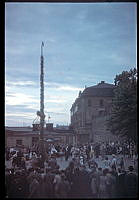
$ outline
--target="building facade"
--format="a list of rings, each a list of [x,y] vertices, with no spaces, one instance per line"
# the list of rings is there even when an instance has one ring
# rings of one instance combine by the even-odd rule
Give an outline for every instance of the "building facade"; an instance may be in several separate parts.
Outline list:
[[[39,141],[40,135],[39,127],[38,127],[36,123],[36,127],[38,128],[32,127],[6,127],[5,130],[5,146],[10,148],[11,147],[18,147],[16,146],[27,148],[29,147],[30,148]],[[44,139],[45,141],[50,140],[54,142],[52,143],[72,144],[75,144],[76,140],[75,139],[75,135],[73,131],[74,130],[66,130],[53,128],[53,126],[54,125],[50,124],[50,127],[48,123],[48,125],[45,129],[44,127]]]
[[[75,132],[77,137],[76,139],[78,143],[82,143],[91,141],[94,142],[99,142],[109,140],[114,140],[118,138],[114,136],[107,130],[107,127],[106,122],[109,117],[111,110],[112,100],[114,95],[114,91],[115,85],[103,82],[102,80],[101,83],[97,84],[97,85],[85,88],[83,92],[80,91],[78,97],[72,105],[71,110],[70,108],[71,114],[71,126]]]

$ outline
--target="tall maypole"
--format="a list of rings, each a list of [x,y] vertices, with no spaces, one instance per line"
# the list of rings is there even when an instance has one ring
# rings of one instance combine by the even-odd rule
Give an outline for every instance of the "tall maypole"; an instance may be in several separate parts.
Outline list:
[[[45,115],[44,112],[44,63],[43,50],[44,44],[42,41],[41,48],[41,61],[40,65],[41,64],[40,79],[40,138],[41,152],[42,160],[44,160],[44,140],[43,142],[44,138],[43,140],[44,130]]]

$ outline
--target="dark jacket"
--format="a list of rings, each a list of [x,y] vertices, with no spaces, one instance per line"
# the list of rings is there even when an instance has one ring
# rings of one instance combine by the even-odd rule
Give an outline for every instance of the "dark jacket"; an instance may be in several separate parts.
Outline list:
[[[133,198],[137,197],[138,183],[137,175],[133,172],[130,172],[126,174],[125,177],[125,185],[127,197]]]

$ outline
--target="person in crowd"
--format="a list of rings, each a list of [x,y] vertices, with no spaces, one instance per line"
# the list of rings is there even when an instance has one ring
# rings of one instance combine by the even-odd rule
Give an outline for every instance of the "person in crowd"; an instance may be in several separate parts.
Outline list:
[[[21,168],[26,169],[26,161],[24,157],[22,157],[21,160]]]
[[[98,168],[97,170],[97,168],[93,166],[92,171],[88,174],[90,174],[91,182],[90,180],[92,194],[92,198],[98,198],[99,189],[100,183],[100,176],[102,176],[102,168]]]
[[[61,148],[59,144],[57,144],[56,143],[55,148],[59,154]]]
[[[116,170],[117,168],[117,160],[115,154],[113,154],[112,157],[113,157],[110,165],[111,167],[112,168]]]
[[[136,156],[133,161],[134,165],[134,170],[135,168],[136,173],[138,173],[138,157]]]
[[[55,198],[54,188],[54,184],[53,184],[55,176],[55,172],[51,171],[49,172],[45,175],[45,180],[44,178],[45,184],[45,189],[46,193],[45,198],[48,198],[46,197],[51,198]]]
[[[105,152],[106,147],[105,146],[104,141],[100,146],[100,152],[102,160],[104,160]]]
[[[106,183],[106,187],[107,193],[109,198],[115,198],[116,196],[116,177],[114,173],[115,172],[111,170],[110,172],[110,169],[106,175],[107,178]]]
[[[6,151],[6,160],[8,161],[10,158],[10,150],[8,148]]]
[[[121,169],[122,168],[118,168],[118,175],[116,179],[116,197],[118,198],[122,198],[126,197],[125,185],[126,183],[125,184],[125,179],[126,171]]]
[[[61,171],[60,176],[59,182],[58,185],[56,183],[55,188],[55,194],[57,198],[67,198],[70,190],[70,185],[66,177],[64,172]]]
[[[67,179],[70,183],[73,181],[74,171],[75,167],[75,163],[73,159],[72,162],[71,160],[68,166],[65,170],[65,172]]]
[[[80,165],[84,165],[84,159],[83,155],[80,155],[80,159],[79,157],[80,161]]]
[[[68,145],[66,149],[65,155],[65,159],[67,162],[70,155],[71,155],[71,151],[72,145]]]
[[[5,194],[6,198],[9,198],[10,196],[11,182],[13,178],[12,175],[11,169],[6,168],[5,171]]]
[[[97,172],[99,176],[102,176],[103,175],[102,168],[100,167],[98,167],[98,171]]]
[[[114,175],[117,179],[118,174],[117,169],[114,168],[116,167],[112,165],[111,169],[110,170],[113,176]]]
[[[95,157],[98,158],[100,154],[100,144],[98,142],[95,146],[94,150],[95,152]]]
[[[57,158],[55,157],[52,158],[49,152],[47,163],[46,161],[44,167],[39,166],[38,161],[35,157],[30,160],[31,168],[26,164],[25,159],[18,154],[18,160],[15,156],[15,162],[13,158],[13,169],[5,169],[5,180],[6,197],[9,198],[85,198],[116,198],[114,197],[123,198],[132,198],[137,197],[138,179],[137,170],[136,166],[136,174],[133,167],[134,166],[130,166],[127,173],[125,170],[125,165],[123,155],[119,162],[120,155],[112,155],[112,159],[110,163],[105,151],[104,158],[103,162],[99,156],[100,152],[100,144],[97,143],[92,146],[88,143],[74,147],[67,145],[68,159],[72,152],[73,159],[69,163],[68,167],[64,170],[60,170],[60,167],[57,163]],[[117,150],[121,144],[123,150],[124,145],[127,149],[128,143],[124,142],[123,147],[121,143],[113,142],[109,143],[107,142],[105,150],[107,149],[107,153],[112,154],[114,146]],[[92,158],[91,153],[91,148],[95,151],[95,156],[96,157]],[[80,158],[82,155],[84,159],[82,164]],[[56,146],[57,150],[64,147]],[[89,151],[89,144],[91,146]],[[19,160],[21,157],[21,163]],[[102,170],[103,166],[105,168]],[[86,158],[90,158],[89,160]],[[134,165],[135,168],[135,162]]]
[[[17,165],[17,156],[15,154],[12,159],[12,166],[14,169]]]
[[[88,161],[90,158],[91,147],[90,144],[88,144],[85,151],[86,151],[87,159]]]
[[[104,167],[105,168],[110,168],[111,161],[107,158],[109,157],[107,155],[103,161]]]
[[[137,198],[138,183],[138,179],[137,175],[134,171],[134,170],[133,166],[129,166],[128,168],[129,172],[125,175],[125,186],[126,194],[128,198]]]
[[[34,155],[31,160],[31,165],[33,168],[37,168],[38,166],[38,159],[34,156],[36,155]]]
[[[54,186],[54,190],[55,196],[56,198],[60,198],[61,197],[61,193],[60,189],[61,181],[60,171],[59,170],[56,174],[53,182]]]
[[[29,180],[29,194],[28,198],[39,198],[40,197],[39,184],[38,178],[35,173],[31,173],[33,174],[30,174],[30,176],[28,180]]]
[[[93,146],[94,145],[90,145],[90,159],[93,158],[94,160],[95,156],[95,152]]]
[[[98,190],[97,177],[95,173],[95,171],[92,175],[91,186],[92,197],[95,198],[97,198]]]
[[[58,169],[58,166],[57,161],[55,157],[54,157],[50,159],[48,163],[48,166],[52,169]]]
[[[21,150],[17,152],[17,167],[21,167],[21,160],[23,156],[23,152],[22,154]]]
[[[96,168],[98,167],[98,165],[96,161],[94,160],[96,159],[90,159],[88,162],[89,169],[91,166],[92,166]]]
[[[121,170],[125,170],[125,166],[124,159],[125,158],[121,157],[119,165],[121,169]]]
[[[14,177],[13,175],[11,182],[10,181],[11,186],[10,184],[10,189],[9,198],[26,198],[27,196],[27,190],[26,179],[25,174],[23,175],[21,170],[17,170],[16,172],[15,170]],[[24,180],[23,178],[24,175]]]
[[[72,179],[71,179],[67,179],[71,181],[69,181],[70,183],[70,187],[71,185],[68,197],[71,198],[76,198],[77,197],[78,198],[79,197],[78,193],[80,193],[78,185],[79,185],[79,168],[77,167],[75,167],[74,172],[74,176],[72,176]],[[68,176],[66,177],[68,178]]]
[[[45,174],[43,175],[43,179],[42,177],[41,183],[39,187],[40,191],[40,198],[53,198],[51,199],[55,198],[54,183],[54,179],[57,172],[56,168],[55,170],[50,169],[52,170],[50,170]]]
[[[80,166],[80,168],[76,168],[74,172],[73,180],[72,180],[73,182],[71,186],[70,195],[69,197],[72,198],[90,198],[92,197],[91,186],[89,180],[88,182],[89,178],[89,175],[85,168],[85,165],[81,165],[83,166]]]
[[[104,170],[103,168],[103,173],[100,177],[100,181],[98,193],[98,198],[109,198],[107,190],[107,185],[106,185],[108,177],[106,176],[109,170],[106,168]]]

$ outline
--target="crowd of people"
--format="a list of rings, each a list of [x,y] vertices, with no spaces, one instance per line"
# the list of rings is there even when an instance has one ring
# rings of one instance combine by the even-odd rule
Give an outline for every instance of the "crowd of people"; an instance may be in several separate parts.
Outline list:
[[[47,152],[47,156],[42,166],[42,161],[37,151],[33,151],[29,150],[27,155],[20,151],[16,153],[16,157],[12,152],[7,151],[6,155],[6,159],[11,159],[12,164],[12,168],[5,168],[5,179],[6,197],[11,198],[132,198],[137,197],[138,181],[138,175],[135,164],[125,167],[125,163],[124,160],[126,156],[137,160],[137,154],[136,150],[135,145],[124,142],[121,144],[118,142],[110,142],[108,143],[91,143],[76,145],[77,146],[69,145],[55,144],[50,144]],[[65,169],[61,169],[57,161],[57,156],[60,156],[67,161],[69,160],[69,165]],[[28,168],[26,164],[28,159],[31,163],[31,166]],[[101,160],[101,167],[98,162],[98,158],[102,159]],[[118,157],[119,153],[121,156],[119,160]],[[111,158],[108,156],[111,155]]]

